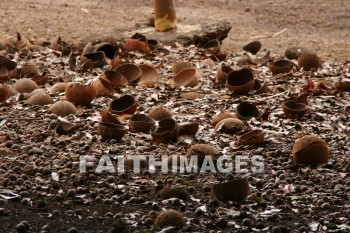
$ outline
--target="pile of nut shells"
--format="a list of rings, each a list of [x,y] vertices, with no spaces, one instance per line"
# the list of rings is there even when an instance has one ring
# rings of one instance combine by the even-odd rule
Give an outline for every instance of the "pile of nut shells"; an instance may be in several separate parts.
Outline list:
[[[99,230],[113,232],[158,231],[165,229],[199,232],[204,231],[242,231],[288,232],[295,229],[310,231],[349,229],[347,204],[349,196],[350,172],[349,120],[350,102],[350,63],[324,61],[315,54],[304,49],[288,48],[284,57],[260,50],[262,43],[255,41],[244,46],[242,51],[222,51],[218,40],[211,41],[199,48],[194,46],[184,47],[178,44],[167,46],[138,34],[122,42],[109,38],[80,47],[57,38],[50,42],[35,44],[19,35],[0,52],[0,222],[4,222],[7,230],[46,232],[54,230],[74,232],[95,232]],[[150,172],[148,159],[151,155],[171,169],[174,161],[195,156],[199,158],[196,166],[201,167],[206,156],[210,156],[216,166],[221,155],[235,161],[238,156],[246,157],[245,172],[239,173],[234,170],[228,173],[208,172],[162,173],[159,166],[154,173]],[[94,167],[81,172],[81,156],[90,156],[95,165],[100,164],[102,156],[107,156],[116,164],[118,155],[124,157],[125,173],[98,172]],[[263,172],[253,173],[252,156],[261,156],[264,167]],[[140,173],[133,172],[133,156],[143,156]],[[102,224],[84,228],[84,218]],[[23,209],[23,215],[16,216],[17,209]]]

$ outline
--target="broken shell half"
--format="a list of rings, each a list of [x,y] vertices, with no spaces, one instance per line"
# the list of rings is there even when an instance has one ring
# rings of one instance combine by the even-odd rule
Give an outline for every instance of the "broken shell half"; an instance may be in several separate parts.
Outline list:
[[[179,128],[177,123],[174,119],[170,118],[165,118],[167,119],[160,120],[158,124],[158,126],[155,130],[151,132],[153,138],[157,140],[159,140],[165,142],[169,141],[173,141],[177,139],[179,135]]]
[[[136,33],[130,38],[132,39],[136,39],[143,42],[147,42],[147,37],[144,35],[140,33]]]
[[[244,200],[248,195],[250,192],[249,184],[247,178],[242,178],[234,180],[226,182],[220,183],[219,183],[212,185],[212,192],[217,199],[221,201],[229,201],[240,202]]]
[[[138,105],[138,104],[134,96],[128,95],[124,95],[114,100],[110,103],[109,109],[112,113],[120,115],[127,114],[133,114],[136,112]]]
[[[228,90],[235,94],[240,95],[248,94],[253,88],[255,83],[254,79],[254,75],[250,68],[244,68],[243,69],[237,70],[232,71],[228,74],[226,82],[226,86]]]
[[[98,97],[99,96],[113,96],[113,93],[114,95],[116,89],[119,88],[127,86],[128,82],[126,78],[121,74],[117,72],[111,70],[107,70],[98,78],[93,82],[92,86],[94,86],[97,92]]]
[[[110,69],[113,70],[119,66],[123,64],[125,64],[121,59],[119,55],[116,56],[111,60]]]
[[[203,45],[203,47],[208,53],[213,54],[218,54],[220,53],[220,49],[221,45],[220,41],[216,39],[212,40],[211,40],[207,42],[207,43]]]
[[[110,113],[108,109],[103,109],[103,111],[102,109],[100,113],[101,115],[101,122],[106,123],[110,123],[122,125],[123,124],[119,118]]]
[[[150,48],[148,44],[137,39],[135,39],[129,38],[131,39],[127,39],[124,44],[124,50],[127,52],[140,51],[144,53],[148,53],[150,50]]]
[[[157,40],[153,39],[149,39],[148,38],[147,43],[150,47],[152,49],[154,49],[158,47],[159,43]]]
[[[158,81],[159,77],[159,75],[157,71],[153,66],[145,64],[142,64],[138,66],[142,70],[142,74],[139,83],[141,85],[147,86],[151,86],[155,85]]]
[[[282,73],[287,73],[291,71],[295,65],[294,63],[288,60],[287,60],[281,59],[283,60],[279,60],[272,62],[271,61],[268,65],[269,70],[275,75]]]
[[[93,43],[90,43],[86,44],[86,45],[83,50],[80,58],[80,61],[82,64],[87,62],[89,59],[83,55],[88,54],[89,54],[93,52],[95,49],[94,45],[91,44]]]
[[[110,82],[100,77],[93,81],[92,85],[95,89],[96,91],[96,95],[99,96],[113,96],[116,91],[113,87]]]
[[[293,153],[293,159],[296,163],[303,164],[323,164],[328,162],[329,156],[329,151],[327,143],[319,137],[311,135],[305,135],[297,140],[293,146],[292,155]]]
[[[236,118],[226,118],[217,123],[215,127],[215,131],[216,131],[229,134],[234,134],[245,129],[245,127],[244,123],[240,120]]]
[[[238,119],[243,120],[249,120],[254,117],[255,119],[259,119],[261,117],[261,113],[255,105],[248,102],[243,102],[239,104],[238,104],[236,108],[235,113]]]
[[[247,133],[246,133],[239,137],[237,145],[258,145],[264,142],[265,134],[266,133],[262,130],[260,129],[257,129],[250,131]]]
[[[260,80],[256,79],[254,85],[253,89],[256,91],[255,94],[262,94],[266,92],[268,87],[267,84],[267,82],[263,80]]]
[[[133,115],[132,115],[129,121],[129,126],[132,131],[139,132],[149,132],[149,131],[154,129],[156,121],[154,119],[147,115],[143,114],[135,114]]]
[[[308,106],[306,104],[297,102],[298,101],[292,100],[288,100],[283,102],[282,106],[283,112],[284,110],[285,115],[291,118],[300,118],[305,115],[308,110]]]
[[[220,115],[215,115],[212,119],[212,123],[214,126],[219,122],[224,119],[229,118],[235,118],[235,115],[224,111],[223,111],[218,114]]]
[[[180,86],[193,87],[197,85],[201,75],[200,76],[200,72],[197,69],[193,67],[194,68],[187,68],[179,72],[175,75],[173,80],[175,85],[178,86]]]
[[[65,95],[66,99],[74,104],[79,105],[88,105],[92,102],[91,101],[95,99],[97,95],[97,93],[94,87],[92,86],[87,86],[82,84],[76,83],[75,84],[71,84],[66,87],[65,91]]]
[[[103,140],[108,140],[113,139],[120,140],[126,134],[127,130],[124,126],[116,124],[103,122],[105,123],[99,123],[98,127],[97,125],[98,132]]]
[[[172,66],[173,73],[176,75],[176,74],[185,69],[194,67],[192,63],[190,62],[174,62]]]
[[[38,85],[43,85],[47,82],[49,78],[49,74],[46,72],[45,72],[40,75],[38,74],[31,77],[32,80]]]
[[[129,63],[125,63],[127,64],[122,64],[113,70],[121,74],[126,78],[129,83],[136,83],[139,81],[142,74],[142,70],[136,65]]]
[[[97,51],[97,52],[85,54],[82,56],[84,57],[88,60],[82,64],[89,64],[87,63],[92,62],[92,68],[97,67],[102,68],[106,63],[106,58],[105,53],[101,51]],[[86,66],[89,68],[90,65],[88,65]],[[81,60],[84,61],[85,59]]]
[[[114,58],[116,54],[116,50],[115,49],[110,43],[104,42],[102,43],[101,43],[94,45],[94,52],[103,52],[108,59],[112,59]]]

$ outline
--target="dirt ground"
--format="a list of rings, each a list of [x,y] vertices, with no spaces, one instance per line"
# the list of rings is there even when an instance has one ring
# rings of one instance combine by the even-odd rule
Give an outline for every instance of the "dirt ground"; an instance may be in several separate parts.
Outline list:
[[[322,0],[312,1],[284,0],[280,1],[266,0],[257,1],[253,0],[242,1],[234,0],[219,0],[211,1],[199,0],[185,1],[177,1],[177,9],[178,21],[184,24],[193,24],[226,20],[232,24],[232,29],[229,36],[224,42],[224,48],[229,51],[240,50],[243,45],[254,39],[259,39],[263,44],[263,48],[282,55],[288,46],[303,46],[314,51],[324,59],[347,59],[350,55],[350,5],[348,0],[338,0],[330,1]],[[123,1],[119,0],[91,0],[87,1],[71,0],[59,0],[55,1],[41,0],[30,1],[24,0],[1,0],[0,16],[2,20],[0,34],[13,36],[17,31],[34,39],[42,37],[50,39],[59,35],[65,40],[73,41],[91,34],[110,32],[117,29],[129,28],[137,24],[144,24],[153,13],[152,1],[138,0]],[[286,29],[283,33],[275,37],[273,35]]]

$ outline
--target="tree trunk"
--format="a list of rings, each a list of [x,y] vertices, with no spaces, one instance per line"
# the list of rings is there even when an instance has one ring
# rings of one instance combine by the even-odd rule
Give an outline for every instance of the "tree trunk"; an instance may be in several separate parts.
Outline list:
[[[176,29],[176,19],[175,4],[175,0],[154,0],[154,8],[155,22],[155,26],[156,30],[162,32]]]

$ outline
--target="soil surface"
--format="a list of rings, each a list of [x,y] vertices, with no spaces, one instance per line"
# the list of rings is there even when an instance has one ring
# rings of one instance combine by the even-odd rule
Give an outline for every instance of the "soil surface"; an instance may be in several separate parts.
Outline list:
[[[224,46],[230,51],[240,50],[244,45],[254,39],[260,39],[263,44],[263,48],[278,54],[283,54],[286,48],[292,46],[302,46],[314,51],[324,59],[347,59],[350,55],[350,23],[350,6],[347,0],[327,1],[323,0],[302,2],[297,0],[281,1],[263,0],[259,1],[217,0],[213,1],[195,0],[193,1],[177,1],[177,13],[178,21],[184,24],[193,24],[214,22],[222,20],[226,20],[232,24],[232,29],[230,35],[224,42]],[[153,12],[152,1],[138,0],[123,1],[119,0],[105,0],[99,1],[95,0],[83,1],[74,0],[68,1],[64,0],[52,1],[38,0],[34,1],[16,0],[3,0],[1,4],[0,15],[2,22],[0,33],[13,37],[17,31],[33,39],[42,37],[48,39],[60,36],[65,40],[73,41],[89,35],[114,31],[119,29],[123,29],[146,23]],[[274,37],[272,36],[285,29],[284,33]]]
[[[197,0],[193,1],[177,1],[178,20],[185,25],[226,20],[232,24],[232,30],[220,49],[228,56],[211,55],[209,51],[194,47],[170,46],[153,47],[146,53],[118,50],[121,62],[152,65],[160,77],[152,86],[132,83],[125,86],[116,84],[114,96],[96,97],[88,106],[76,104],[77,112],[60,118],[50,108],[52,103],[42,106],[34,105],[18,84],[24,77],[33,78],[33,70],[47,79],[33,88],[24,85],[25,90],[43,88],[42,93],[49,94],[53,102],[68,99],[64,90],[52,92],[53,84],[74,82],[89,84],[104,76],[106,70],[117,64],[108,59],[90,70],[88,65],[81,67],[81,50],[64,52],[54,49],[20,46],[17,54],[15,48],[0,52],[15,62],[16,69],[9,68],[10,61],[1,56],[0,69],[0,145],[0,233],[24,232],[166,232],[349,232],[350,228],[350,144],[350,93],[349,35],[350,37],[348,0],[320,1],[214,1]],[[75,42],[89,35],[115,31],[145,23],[152,14],[152,1],[76,1],[34,1],[2,0],[0,14],[3,19],[0,34],[13,36],[18,32],[32,40],[51,39],[61,36],[64,41]],[[191,145],[206,144],[214,148],[213,156],[224,155],[234,160],[239,156],[246,156],[248,173],[210,173],[162,174],[159,169],[153,175],[146,167],[139,173],[96,173],[95,168],[89,168],[86,173],[80,173],[79,156],[89,154],[97,165],[102,155],[108,155],[116,167],[117,156],[134,155],[154,156],[159,161],[163,155],[190,155]],[[182,135],[175,140],[162,142],[147,132],[136,132],[128,129],[130,113],[117,116],[128,130],[121,140],[102,140],[97,127],[102,120],[101,111],[109,108],[111,102],[125,94],[134,96],[138,104],[137,112],[148,114],[154,106],[166,106],[179,126],[189,122],[200,124],[195,135]],[[293,66],[285,74],[273,75],[266,63],[282,57],[286,48],[291,46],[302,46],[317,53],[323,59],[322,66],[312,72]],[[243,95],[236,95],[215,81],[219,70],[224,63],[236,71],[248,65],[254,77],[266,85],[264,90],[256,88]],[[320,156],[329,149],[328,163],[305,165],[296,163],[292,153],[295,141],[308,133],[321,137],[324,142],[316,141],[313,145],[321,145],[321,151],[309,153],[310,157]],[[213,117],[224,111],[233,115],[241,102],[248,102],[258,108],[263,116],[241,121],[233,120],[236,128],[226,131],[223,123],[215,127],[212,123]],[[174,85],[173,62],[189,61],[200,71],[201,77],[195,87],[178,87]],[[212,191],[213,185],[237,179],[246,176],[250,192],[247,196],[241,186],[233,187],[245,197],[234,201],[221,200],[219,195]],[[257,38],[263,45],[260,57],[270,50],[272,55],[265,60],[247,58],[241,47]],[[178,221],[170,219],[170,225],[187,224],[181,230],[175,227],[165,228],[155,220],[164,210],[176,209],[181,214]],[[281,105],[286,100],[292,99],[309,109],[297,118],[286,114]],[[242,145],[238,143],[244,134],[256,128],[264,130],[264,139],[256,145]],[[263,160],[264,172],[253,174],[251,158],[257,155]],[[5,91],[13,93],[3,100]],[[164,194],[168,186],[176,189]],[[69,99],[74,102],[87,96]]]

